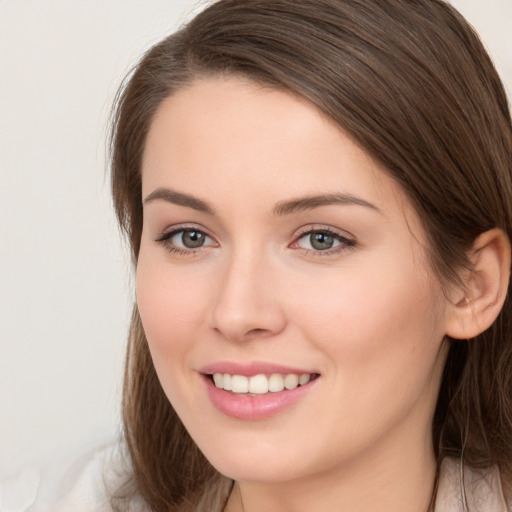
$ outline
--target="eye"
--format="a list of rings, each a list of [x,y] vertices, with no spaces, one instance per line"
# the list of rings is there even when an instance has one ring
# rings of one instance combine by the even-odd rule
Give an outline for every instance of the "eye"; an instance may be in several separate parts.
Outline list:
[[[355,245],[355,241],[348,238],[328,229],[314,229],[306,232],[299,236],[296,241],[292,244],[292,248],[299,248],[318,253],[334,253]]]
[[[176,233],[168,240],[175,246],[190,249],[196,249],[204,246],[209,237],[200,231],[193,229],[189,230],[183,230]]]
[[[201,230],[194,228],[180,228],[164,234],[155,241],[163,243],[167,250],[171,252],[185,253],[209,246],[214,246],[216,245],[215,241]]]
[[[327,250],[331,249],[340,243],[334,236],[329,234],[320,232],[316,232],[305,236],[300,239],[301,242],[309,245],[308,249],[313,249],[321,251]]]

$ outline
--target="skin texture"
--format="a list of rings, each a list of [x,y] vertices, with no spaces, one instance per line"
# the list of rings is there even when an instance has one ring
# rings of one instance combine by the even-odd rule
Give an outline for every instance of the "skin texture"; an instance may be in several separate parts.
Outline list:
[[[430,431],[447,345],[443,340],[448,325],[455,325],[452,301],[445,296],[428,263],[425,248],[428,244],[418,217],[398,185],[338,127],[303,99],[233,78],[200,79],[162,103],[150,129],[143,159],[143,199],[162,187],[197,198],[209,205],[211,212],[157,198],[145,202],[142,240],[137,270],[137,301],[154,363],[165,392],[198,446],[220,472],[238,481],[246,512],[292,510],[427,511],[436,470]],[[200,368],[219,361],[243,363],[265,362],[307,369],[321,375],[298,402],[265,420],[249,421],[231,418],[218,411],[209,399]],[[330,204],[276,215],[275,209],[284,202],[318,194],[344,194],[365,204]],[[184,249],[180,232],[164,243],[162,236],[186,227],[206,233],[205,244],[197,249]],[[309,232],[327,229],[344,238],[327,251],[312,249]],[[237,487],[226,510],[242,510]]]

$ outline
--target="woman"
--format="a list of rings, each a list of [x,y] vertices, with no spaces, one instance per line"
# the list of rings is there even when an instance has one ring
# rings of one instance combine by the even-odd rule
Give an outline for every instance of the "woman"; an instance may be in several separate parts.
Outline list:
[[[137,277],[137,301],[132,320],[125,378],[123,419],[133,476],[113,499],[120,511],[136,496],[150,510],[301,511],[306,510],[411,511],[506,510],[511,478],[511,404],[510,241],[512,234],[512,127],[505,93],[491,62],[474,32],[453,8],[439,0],[219,0],[144,56],[117,99],[112,140],[112,188],[120,224],[130,239]]]

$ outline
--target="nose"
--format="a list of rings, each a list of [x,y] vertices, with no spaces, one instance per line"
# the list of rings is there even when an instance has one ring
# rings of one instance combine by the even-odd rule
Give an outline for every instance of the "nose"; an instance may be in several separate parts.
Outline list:
[[[233,255],[229,260],[223,263],[224,267],[217,277],[211,316],[211,327],[226,339],[233,341],[244,341],[253,339],[270,337],[282,331],[286,325],[286,318],[279,297],[279,290],[277,289],[276,270],[272,268],[272,264],[264,259],[255,255]]]

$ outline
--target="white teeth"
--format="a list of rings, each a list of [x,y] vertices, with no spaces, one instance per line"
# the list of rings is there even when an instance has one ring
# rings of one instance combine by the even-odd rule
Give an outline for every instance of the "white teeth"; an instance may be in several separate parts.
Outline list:
[[[295,389],[298,386],[299,382],[299,376],[295,374],[288,374],[284,379],[284,387],[289,390]]]
[[[284,375],[280,374],[271,374],[269,378],[264,374],[260,374],[250,377],[238,375],[215,373],[213,376],[214,385],[218,388],[238,394],[250,393],[251,394],[265,394],[269,392],[279,392],[285,389],[292,390],[300,386],[306,385],[312,379],[312,374],[288,374]]]
[[[213,379],[216,387],[218,388],[222,388],[224,383],[223,380],[223,375],[219,373],[217,373],[213,375]]]
[[[221,386],[217,386],[217,387],[221,387],[225,390],[229,390],[228,391],[232,390],[231,377],[231,375],[226,373],[223,376],[223,382]]]
[[[249,382],[249,392],[256,394],[264,394],[268,392],[269,388],[269,383],[267,377],[264,375],[258,375],[250,377]]]
[[[299,383],[301,386],[306,384],[310,381],[311,377],[310,374],[302,374],[299,378]]]
[[[247,393],[249,390],[249,379],[245,376],[237,375],[233,375],[231,378],[231,387],[233,392],[236,393]]]
[[[272,374],[269,379],[268,387],[270,392],[279,392],[283,390],[284,388],[284,384],[282,375],[278,374]]]

